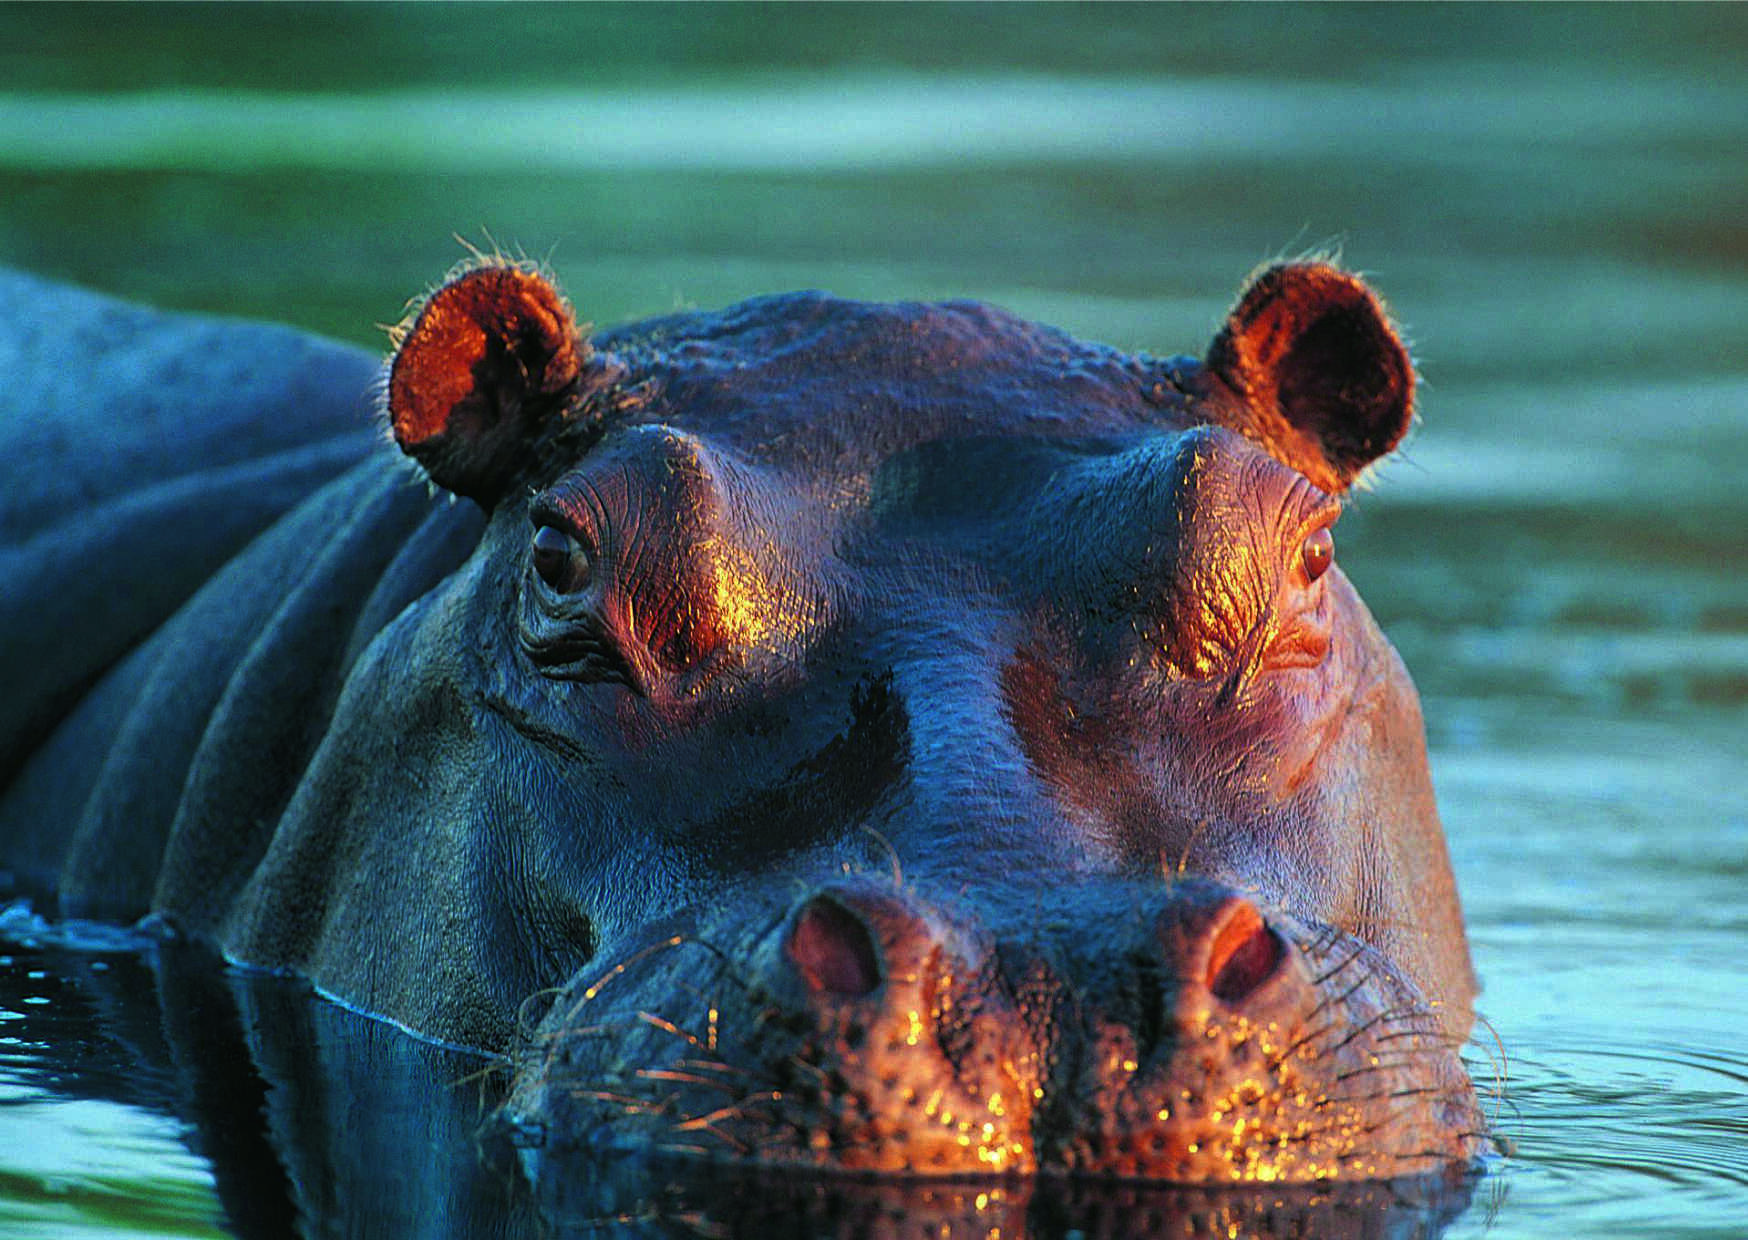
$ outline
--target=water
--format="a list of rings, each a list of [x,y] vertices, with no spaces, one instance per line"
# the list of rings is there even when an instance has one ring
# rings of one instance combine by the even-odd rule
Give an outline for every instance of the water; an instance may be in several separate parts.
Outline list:
[[[1343,1230],[1363,1215],[1380,1235],[1444,1229],[1447,1237],[1728,1237],[1748,1230],[1748,386],[1748,15],[1739,7],[1468,9],[412,9],[0,9],[0,261],[167,305],[277,318],[379,347],[376,328],[461,255],[452,233],[549,254],[586,316],[602,322],[802,285],[867,297],[976,296],[1125,348],[1199,350],[1245,272],[1271,255],[1335,246],[1384,289],[1418,347],[1424,426],[1341,523],[1339,555],[1423,687],[1435,775],[1485,994],[1471,1062],[1510,1149],[1461,1203],[1409,1214],[1219,1216],[1243,1232]],[[121,951],[39,947],[0,951],[0,1233],[105,1237],[454,1229],[516,1235],[546,1206],[514,1196],[474,1154],[471,1126],[492,1092],[491,1065],[429,1047],[277,983]],[[943,1193],[886,1207],[978,1237],[1062,1217],[999,1193],[980,1206]],[[1151,1205],[1177,1231],[1233,1207]],[[253,1030],[253,1064],[225,1043],[224,1022]],[[428,1085],[411,1114],[392,1082]],[[870,1219],[840,1202],[810,1218]]]

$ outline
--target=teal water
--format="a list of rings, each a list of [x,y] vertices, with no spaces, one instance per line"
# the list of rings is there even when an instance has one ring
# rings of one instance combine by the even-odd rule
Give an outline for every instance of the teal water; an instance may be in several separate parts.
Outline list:
[[[1509,1146],[1447,1237],[1738,1237],[1748,1226],[1748,426],[1748,9],[1724,7],[1332,8],[111,8],[0,7],[0,261],[167,306],[271,317],[379,347],[383,324],[464,253],[454,235],[549,257],[584,314],[600,323],[803,285],[864,297],[979,297],[1120,347],[1198,352],[1245,273],[1273,255],[1334,247],[1382,288],[1417,346],[1425,423],[1341,522],[1340,557],[1421,684],[1440,799],[1485,989],[1471,1062]],[[15,950],[0,970],[0,1234],[106,1236],[223,1234],[241,1208],[215,1169],[232,1165],[158,1108],[130,1058],[92,1033],[99,1008],[151,988],[129,955]],[[309,1189],[287,1231],[347,1230],[348,1193]],[[307,1017],[332,1044],[382,1037],[331,1012]],[[300,1111],[281,1099],[275,1124],[290,1132]],[[441,1168],[452,1154],[401,1153]]]

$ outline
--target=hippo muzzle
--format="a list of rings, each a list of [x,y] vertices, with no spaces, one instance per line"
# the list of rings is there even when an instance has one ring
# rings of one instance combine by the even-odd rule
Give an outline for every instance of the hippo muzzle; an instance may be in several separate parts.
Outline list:
[[[890,878],[864,875],[825,884],[784,907],[779,891],[736,899],[752,918],[672,918],[651,942],[560,990],[517,1062],[517,1084],[503,1118],[545,1152],[633,1150],[843,1173],[1097,1177],[1180,1183],[1273,1183],[1422,1176],[1476,1156],[1485,1126],[1450,1036],[1415,988],[1374,948],[1331,928],[1312,928],[1215,883],[1190,878],[1169,884],[1085,883],[1028,898],[928,895]]]

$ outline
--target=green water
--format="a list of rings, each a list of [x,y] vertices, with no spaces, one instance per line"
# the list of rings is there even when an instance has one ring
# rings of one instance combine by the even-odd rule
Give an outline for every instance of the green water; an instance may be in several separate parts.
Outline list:
[[[864,297],[975,296],[1124,348],[1199,352],[1245,273],[1270,256],[1334,247],[1382,288],[1417,346],[1425,424],[1341,524],[1341,558],[1422,685],[1440,795],[1492,1028],[1471,1057],[1513,1148],[1447,1236],[1740,1236],[1748,1215],[1748,330],[1748,8],[1252,8],[85,8],[0,6],[0,261],[168,306],[272,317],[377,347],[385,324],[476,242],[548,256],[584,315],[600,323],[803,285]],[[68,1102],[46,1082],[82,1070],[54,1023],[77,986],[45,969],[9,988],[0,1020],[0,1233],[106,1236],[214,1234],[222,1210],[211,1164],[157,1111],[93,1097]]]

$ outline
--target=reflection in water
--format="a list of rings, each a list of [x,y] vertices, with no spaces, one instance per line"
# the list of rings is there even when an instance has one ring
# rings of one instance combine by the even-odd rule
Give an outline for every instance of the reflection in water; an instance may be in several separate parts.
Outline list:
[[[215,1202],[194,1184],[170,1193],[150,1184],[139,1201],[104,1204],[89,1187],[61,1191],[59,1202],[33,1201],[15,1170],[0,1221],[39,1226],[115,1214],[126,1229],[196,1231],[219,1221],[248,1240],[313,1235],[676,1238],[744,1236],[992,1237],[1378,1237],[1435,1235],[1468,1204],[1470,1177],[1317,1188],[1226,1191],[993,1181],[891,1183],[739,1171],[621,1158],[606,1164],[540,1157],[488,1121],[502,1079],[490,1058],[436,1046],[312,996],[301,982],[231,971],[200,950],[170,945],[123,951],[74,951],[38,944],[10,946],[0,973],[0,1004],[18,1048],[2,1066],[15,1098],[105,1099],[185,1121],[187,1143],[211,1162]]]
[[[949,1237],[1032,1240],[1164,1237],[1215,1240],[1301,1236],[1337,1238],[1434,1237],[1469,1203],[1469,1180],[1345,1186],[1334,1190],[1203,1190],[1101,1185],[936,1183],[880,1184],[773,1176],[675,1179],[671,1170],[651,1166],[639,1176],[590,1181],[586,1176],[543,1176],[542,1208],[556,1235],[570,1237],[822,1236],[900,1240]]]

